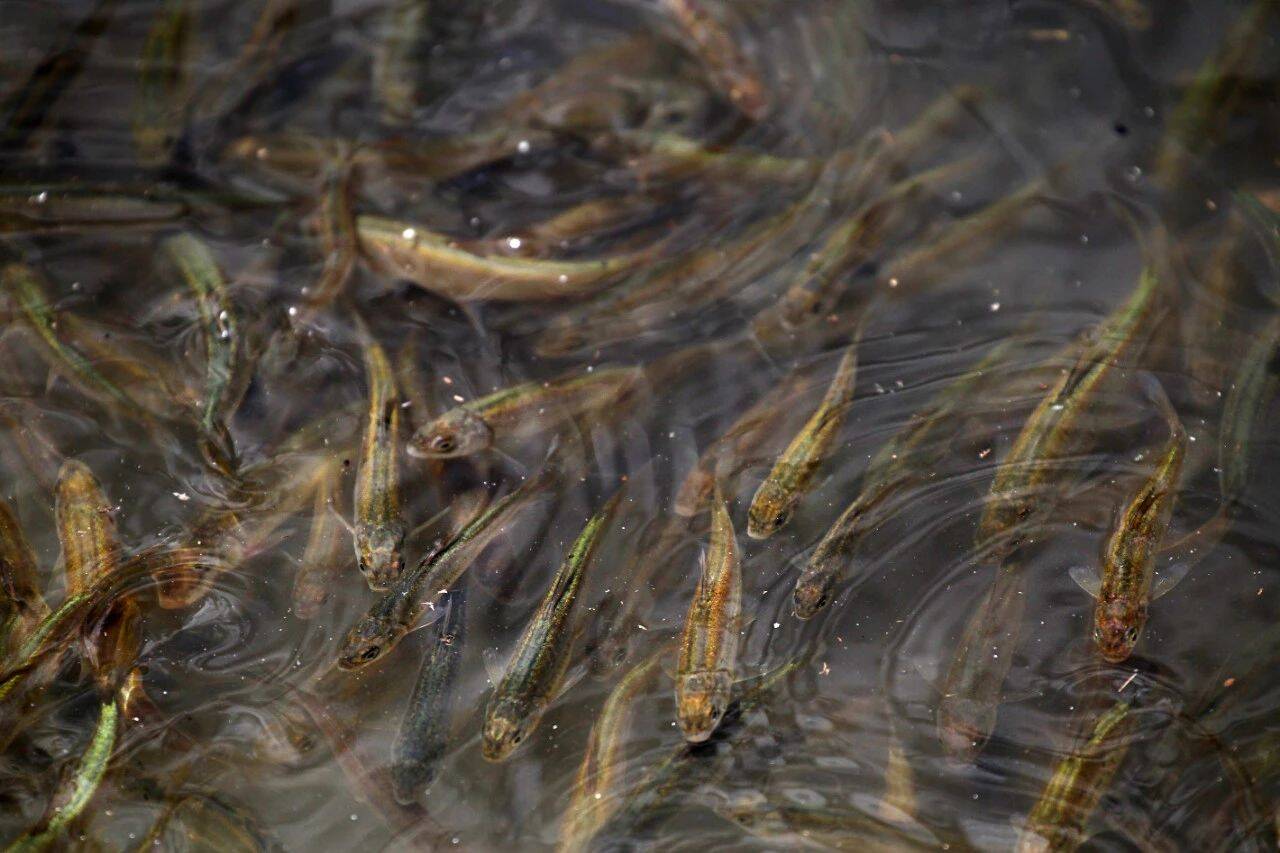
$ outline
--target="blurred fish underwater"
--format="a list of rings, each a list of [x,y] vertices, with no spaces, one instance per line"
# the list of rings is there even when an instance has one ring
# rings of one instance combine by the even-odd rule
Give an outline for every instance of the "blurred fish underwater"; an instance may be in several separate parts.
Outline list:
[[[901,3],[836,0],[0,0],[0,842],[12,850],[1076,850],[1274,850],[1280,838],[1280,652],[1280,492],[1270,480],[1280,359],[1280,1],[1097,0]]]

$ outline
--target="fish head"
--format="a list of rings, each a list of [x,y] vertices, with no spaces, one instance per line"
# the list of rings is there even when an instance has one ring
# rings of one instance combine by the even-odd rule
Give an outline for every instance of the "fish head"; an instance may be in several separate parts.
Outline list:
[[[787,524],[793,514],[796,498],[771,478],[765,480],[758,489],[749,508],[747,531],[749,536],[754,539],[765,539]]]
[[[338,667],[344,670],[356,670],[377,660],[393,647],[397,639],[396,632],[386,618],[379,616],[366,616],[354,625],[345,638],[338,654]]]
[[[1095,612],[1094,638],[1102,656],[1110,663],[1121,663],[1129,657],[1137,643],[1147,615],[1145,605],[1136,603],[1127,597],[1098,600]]]
[[[807,620],[813,617],[828,603],[830,596],[828,584],[806,583],[802,584],[798,583],[794,589],[793,598],[793,608],[795,616],[801,620]]]
[[[722,719],[729,705],[732,679],[728,672],[721,670],[706,672],[696,672],[683,676],[677,683],[677,710],[680,727],[687,742],[696,743],[706,741],[712,734]]]
[[[358,565],[370,588],[376,591],[385,591],[403,572],[404,564],[402,548],[406,533],[403,522],[377,525],[360,531],[357,541]]]
[[[460,406],[448,412],[415,432],[408,445],[409,454],[418,458],[452,458],[470,455],[490,447],[493,441],[493,432],[484,419]]]
[[[495,698],[487,709],[482,732],[482,753],[484,758],[492,762],[500,762],[506,760],[524,740],[536,725],[541,715],[541,711],[534,702],[518,697]]]

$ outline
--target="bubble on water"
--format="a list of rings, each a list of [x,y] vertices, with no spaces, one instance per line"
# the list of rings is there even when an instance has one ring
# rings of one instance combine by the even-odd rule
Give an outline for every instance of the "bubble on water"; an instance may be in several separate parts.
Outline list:
[[[402,231],[402,235],[403,239],[411,241],[416,238],[416,230],[411,227],[407,227]]]

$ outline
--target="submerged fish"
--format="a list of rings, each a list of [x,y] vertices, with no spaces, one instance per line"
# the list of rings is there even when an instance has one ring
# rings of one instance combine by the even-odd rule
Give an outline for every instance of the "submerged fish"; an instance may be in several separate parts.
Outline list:
[[[571,548],[540,605],[524,631],[508,664],[486,707],[482,733],[482,754],[489,761],[503,761],[536,729],[546,709],[559,693],[570,659],[574,638],[572,618],[582,580],[591,563],[621,499],[619,491],[586,524]]]
[[[677,718],[686,741],[696,743],[708,740],[727,710],[737,663],[741,607],[741,581],[740,562],[734,527],[723,495],[717,492],[712,501],[709,547],[703,558],[701,575],[687,614],[680,641],[676,681]]]
[[[344,528],[339,518],[335,502],[338,496],[341,468],[338,463],[333,463],[329,472],[321,475],[314,491],[313,505],[310,530],[293,587],[293,611],[301,619],[312,619],[317,615],[322,605],[339,585],[340,570],[348,564],[350,552],[343,547]]]
[[[139,65],[138,91],[134,105],[133,130],[140,161],[153,164],[164,159],[177,139],[185,111],[188,83],[188,46],[191,35],[193,14],[189,0],[164,0],[147,35]]]
[[[649,677],[658,668],[659,658],[667,649],[661,650],[633,667],[617,682],[594,721],[576,778],[570,801],[563,815],[558,850],[562,853],[576,853],[589,849],[590,842],[618,806],[621,793],[621,772],[625,757],[625,740],[635,708],[636,699]]]
[[[839,434],[853,397],[856,376],[858,343],[856,339],[842,357],[831,382],[820,404],[780,456],[767,476],[757,489],[748,512],[748,535],[755,539],[766,539],[787,524]]]
[[[36,560],[16,515],[6,501],[0,500],[0,663],[6,660],[9,650],[19,648],[43,620],[49,616],[50,609],[42,593]]]
[[[113,697],[101,704],[97,723],[89,744],[71,776],[62,782],[54,795],[48,817],[38,826],[11,843],[6,850],[12,853],[25,853],[50,849],[59,843],[62,835],[79,816],[94,796],[108,767],[115,749],[120,727],[117,699]]]
[[[437,622],[436,634],[422,663],[392,750],[391,780],[395,798],[402,803],[414,802],[430,786],[447,751],[452,720],[454,685],[462,658],[465,633],[465,591],[459,589],[451,592],[442,605],[446,613]]]
[[[1042,851],[1074,851],[1085,839],[1085,827],[1111,783],[1113,777],[1127,751],[1136,721],[1128,702],[1121,701],[1096,719],[1086,741],[1078,748],[1061,759],[1028,817],[1017,844],[1018,853],[1038,853]]]
[[[112,514],[112,507],[90,469],[81,462],[70,460],[65,463],[60,474],[56,490],[56,511],[58,534],[62,549],[67,596],[75,596],[86,590],[99,578],[113,574],[119,565],[120,547]]]
[[[463,302],[487,300],[514,301],[535,301],[587,295],[598,291],[603,279],[633,269],[641,263],[641,256],[631,255],[595,260],[571,260],[561,261],[475,254],[448,237],[409,223],[362,214],[355,220],[361,249],[372,265],[384,274],[406,279],[444,298]]]
[[[979,546],[1004,538],[1004,554],[1017,546],[1023,527],[1036,511],[1045,509],[1053,500],[1044,487],[1056,475],[1055,462],[1076,436],[1080,419],[1087,412],[1100,385],[1132,351],[1140,349],[1160,312],[1161,278],[1153,267],[1145,268],[1131,297],[1100,324],[1095,340],[1083,348],[1073,367],[1053,386],[1027,420],[995,475],[975,539]]]
[[[796,583],[793,595],[795,616],[801,620],[811,618],[829,602],[844,573],[851,555],[864,535],[874,527],[887,503],[914,480],[931,470],[950,445],[949,437],[954,431],[954,418],[980,383],[989,378],[995,367],[1004,359],[1008,346],[1004,344],[996,347],[963,377],[951,381],[926,410],[916,415],[910,424],[877,452],[863,473],[859,494],[834,522],[815,548]]]
[[[509,387],[458,406],[417,429],[408,443],[408,454],[420,458],[449,458],[470,455],[490,447],[496,439],[545,430],[584,413],[616,403],[641,382],[644,374],[640,367],[605,367],[544,382],[529,382]]]
[[[730,32],[707,11],[703,0],[660,0],[660,6],[675,20],[690,42],[712,81],[744,115],[756,121],[763,120],[770,107],[763,81],[758,71],[739,46]]]
[[[200,317],[205,365],[205,387],[201,409],[201,427],[210,435],[217,433],[229,411],[236,403],[237,390],[234,383],[241,353],[241,344],[235,310],[229,295],[225,278],[208,246],[194,235],[184,233],[167,238],[162,243],[163,250],[180,274],[195,298]]]
[[[1255,333],[1254,339],[1247,351],[1242,354],[1222,411],[1218,453],[1219,482],[1224,502],[1239,500],[1248,484],[1250,464],[1254,455],[1251,451],[1258,424],[1280,385],[1274,372],[1275,356],[1280,346],[1280,318],[1272,320]]]
[[[374,93],[379,102],[384,120],[403,123],[411,118],[415,107],[416,83],[421,74],[416,54],[429,21],[431,3],[427,0],[395,0],[384,12],[381,37],[374,52],[371,74]]]
[[[428,608],[458,580],[485,546],[501,533],[508,523],[546,489],[552,477],[552,470],[549,464],[541,473],[490,506],[476,518],[442,551],[430,554],[413,569],[402,574],[389,589],[349,631],[338,653],[338,667],[353,670],[366,666],[391,651],[408,632]]]
[[[354,499],[355,513],[354,539],[359,568],[371,589],[384,592],[402,573],[404,565],[402,552],[406,529],[400,506],[398,446],[400,404],[390,364],[383,348],[365,332],[364,357],[369,387],[369,404],[357,473]]]
[[[1112,663],[1122,662],[1130,656],[1146,622],[1149,602],[1172,589],[1186,573],[1168,573],[1157,581],[1155,577],[1155,553],[1167,530],[1187,447],[1187,434],[1161,389],[1160,396],[1170,432],[1169,440],[1152,473],[1120,513],[1103,552],[1101,578],[1086,570],[1072,572],[1073,578],[1096,598],[1093,637],[1103,658]]]

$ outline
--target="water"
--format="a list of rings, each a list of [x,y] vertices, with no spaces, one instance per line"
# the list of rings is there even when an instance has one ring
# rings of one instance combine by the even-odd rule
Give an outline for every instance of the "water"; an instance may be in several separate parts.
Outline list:
[[[648,1],[432,3],[424,24],[405,3],[316,2],[188,3],[189,37],[145,78],[144,46],[166,3],[5,2],[0,7],[0,53],[8,92],[26,92],[31,69],[60,50],[65,80],[0,146],[6,258],[40,270],[63,333],[99,343],[90,360],[156,406],[201,395],[206,366],[198,306],[156,245],[180,229],[199,235],[226,274],[239,351],[229,427],[242,470],[271,472],[251,500],[208,463],[192,411],[157,428],[54,372],[10,299],[3,339],[2,494],[21,520],[51,605],[65,589],[52,491],[63,458],[87,463],[109,497],[125,553],[192,539],[191,526],[222,507],[269,529],[198,601],[162,609],[146,576],[128,586],[143,610],[137,662],[155,713],[124,724],[100,789],[58,843],[72,848],[541,849],[556,845],[590,730],[618,678],[679,635],[706,544],[705,514],[655,550],[679,485],[699,454],[764,394],[791,376],[796,385],[728,495],[743,561],[742,680],[795,665],[705,746],[681,753],[669,654],[633,700],[614,815],[594,841],[599,849],[777,849],[795,844],[862,849],[891,826],[894,847],[1009,849],[1061,757],[1116,699],[1133,702],[1123,759],[1088,822],[1089,845],[1103,849],[1254,849],[1275,845],[1274,531],[1267,384],[1273,375],[1265,336],[1276,301],[1275,12],[1261,18],[1200,124],[1177,108],[1247,5],[1094,0],[956,4],[710,3],[758,74],[768,106],[755,121],[733,105],[670,16]],[[560,447],[583,468],[482,554],[465,578],[470,609],[446,757],[419,804],[398,805],[385,777],[397,728],[433,630],[414,631],[384,660],[353,673],[332,669],[343,635],[375,599],[357,571],[347,532],[366,386],[356,311],[389,353],[408,403],[402,436],[446,409],[503,387],[628,364],[648,365],[634,395],[561,429]],[[1157,319],[1088,406],[1086,442],[1059,464],[1073,473],[1017,553],[1026,586],[996,727],[974,762],[956,761],[941,745],[935,715],[962,632],[996,577],[973,538],[993,477],[1029,416],[1092,331],[1133,292],[1145,262],[1164,276]],[[1187,580],[1154,603],[1134,656],[1108,666],[1091,644],[1093,602],[1068,576],[1071,566],[1096,564],[1117,512],[1148,475],[1167,438],[1144,375],[1168,392],[1189,439],[1166,545],[1195,530],[1220,507],[1222,460],[1244,460],[1247,482],[1225,535],[1206,541]],[[326,183],[346,152],[354,152],[353,206],[498,257],[632,258],[588,298],[453,301],[438,267],[418,286],[366,257],[331,304],[306,315],[327,260],[317,229]],[[480,720],[489,693],[582,523],[625,481],[627,499],[590,570],[576,612],[581,627],[566,682],[529,741],[501,765],[481,758]],[[998,363],[922,448],[933,452],[858,546],[833,601],[809,622],[792,615],[792,587],[811,550],[855,495],[867,462],[921,410],[1004,344]],[[91,681],[70,654],[48,688],[7,706],[0,838],[38,826],[59,781],[83,753],[99,711]],[[746,536],[746,509],[772,462],[816,406],[866,307],[855,398],[827,460],[788,526],[762,542]],[[504,493],[540,467],[555,430],[543,430],[442,468],[398,453],[404,518],[416,529],[477,485]],[[834,298],[792,331],[768,324],[769,312],[838,225],[909,176],[930,176],[891,206],[885,235],[838,275]],[[316,614],[302,618],[293,591],[316,511],[310,492],[283,474],[333,460],[341,554]],[[1262,423],[1221,457],[1224,412],[1250,358],[1262,360]],[[1031,186],[1015,216],[966,236],[936,263],[908,267],[901,259],[943,240],[947,226]],[[592,640],[619,602],[628,602],[625,664],[590,666]],[[913,121],[940,104],[951,119],[862,180],[855,166],[910,139]],[[573,231],[538,230],[548,218],[600,198],[607,221]],[[637,145],[673,133],[724,156],[672,161]],[[70,206],[68,186],[111,189],[116,201]],[[105,21],[97,41],[72,31],[96,8]],[[652,777],[672,754],[680,755],[674,788]],[[161,92],[139,130],[139,96],[148,85]],[[767,166],[724,162],[741,153],[789,158]],[[290,168],[286,135],[301,140],[306,162]],[[405,547],[413,566],[431,538],[419,531]],[[617,49],[585,71],[580,57]]]

